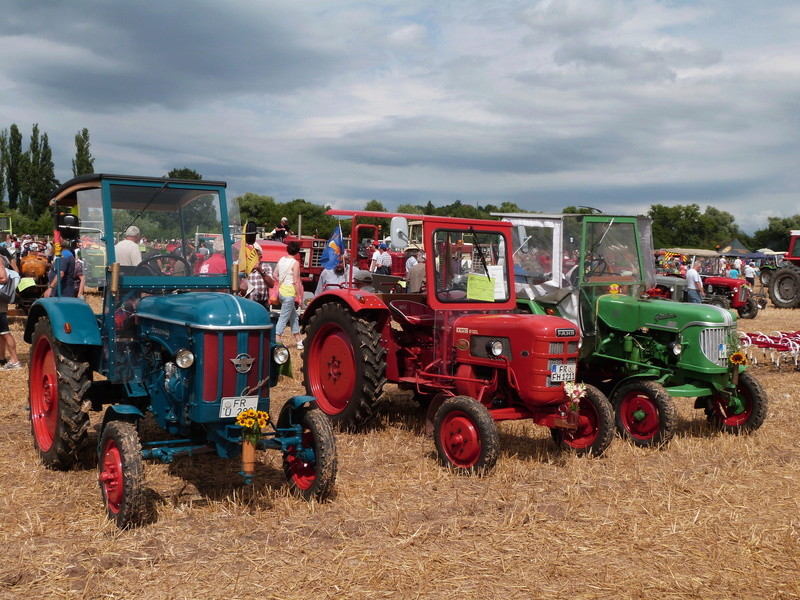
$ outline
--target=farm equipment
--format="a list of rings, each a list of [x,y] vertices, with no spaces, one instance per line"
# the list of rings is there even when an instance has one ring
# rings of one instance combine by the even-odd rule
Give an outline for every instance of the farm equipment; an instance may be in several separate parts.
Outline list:
[[[580,328],[583,338],[578,367],[579,378],[600,388],[610,398],[616,413],[617,429],[623,437],[640,446],[658,446],[670,441],[676,427],[676,411],[672,397],[695,397],[695,408],[703,409],[708,419],[718,428],[735,433],[755,430],[762,425],[767,413],[768,396],[753,375],[741,364],[735,318],[730,311],[709,305],[684,303],[652,298],[645,292],[656,286],[649,218],[601,215],[545,215],[524,213],[497,215],[514,225],[514,249],[518,259],[517,292],[519,306],[530,313],[562,315]],[[551,270],[544,271],[541,264],[552,264]]]
[[[757,316],[762,298],[766,301],[764,295],[756,295],[744,279],[738,279],[716,274],[717,263],[720,254],[711,250],[695,249],[671,249],[666,252],[683,257],[688,266],[694,264],[703,282],[705,294],[702,302],[723,308],[736,310],[740,318],[752,319]],[[656,275],[656,286],[647,291],[651,296],[672,299],[682,302],[687,301],[685,276],[662,272],[657,268]]]
[[[105,410],[98,434],[99,484],[108,517],[122,528],[147,522],[151,514],[144,482],[143,459],[155,459],[167,464],[177,457],[212,452],[224,458],[240,456],[244,429],[235,423],[238,412],[251,409],[264,418],[270,409],[269,388],[277,384],[280,367],[288,367],[289,351],[276,341],[268,311],[260,304],[229,293],[238,286],[238,266],[233,261],[231,228],[238,220],[238,208],[226,202],[224,182],[102,175],[87,175],[71,180],[56,190],[50,199],[56,216],[56,239],[73,239],[87,233],[99,233],[95,257],[106,256],[110,262],[104,283],[102,312],[96,315],[83,299],[63,297],[42,298],[32,305],[23,338],[31,344],[29,383],[30,420],[34,444],[45,467],[67,470],[79,460],[88,443],[89,410]],[[309,396],[296,396],[288,400],[277,417],[270,415],[269,427],[254,432],[256,447],[282,451],[284,470],[292,491],[306,498],[324,498],[332,488],[336,472],[336,450],[331,426]],[[188,260],[174,254],[152,255],[132,267],[117,263],[112,231],[124,231],[136,221],[154,237],[178,239],[184,250],[198,226],[224,236],[226,274],[195,276]],[[148,415],[172,438],[165,440],[140,440],[139,423]],[[82,220],[100,223],[103,229],[79,227]],[[251,483],[252,473],[243,468],[244,482]],[[93,381],[94,372],[103,376],[103,381]]]
[[[301,320],[307,336],[303,358],[306,391],[316,396],[320,407],[341,428],[354,429],[363,426],[373,413],[385,383],[389,382],[411,391],[422,405],[427,404],[427,420],[433,431],[440,463],[463,473],[489,470],[497,461],[499,439],[495,421],[529,419],[550,429],[561,449],[600,455],[613,438],[613,412],[605,396],[590,384],[580,402],[571,402],[565,393],[565,385],[574,383],[579,336],[574,325],[561,317],[518,315],[513,290],[510,225],[501,222],[422,216],[422,228],[428,255],[425,265],[427,284],[424,293],[375,293],[359,287],[351,264],[346,284],[322,292],[308,306]],[[406,215],[332,210],[327,214],[352,218],[352,240],[361,240],[372,225],[359,223],[360,218],[391,218],[392,246],[402,249],[409,241]]]
[[[772,275],[769,282],[769,295],[772,302],[777,308],[797,308],[800,304],[800,242],[800,230],[791,230],[788,250],[783,256],[780,266]]]

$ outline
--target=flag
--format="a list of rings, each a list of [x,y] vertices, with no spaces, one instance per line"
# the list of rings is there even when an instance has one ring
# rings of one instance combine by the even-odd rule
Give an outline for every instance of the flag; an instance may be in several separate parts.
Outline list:
[[[321,256],[320,263],[325,269],[331,269],[335,268],[341,258],[343,251],[343,242],[341,225],[337,225],[337,226],[329,240]]]

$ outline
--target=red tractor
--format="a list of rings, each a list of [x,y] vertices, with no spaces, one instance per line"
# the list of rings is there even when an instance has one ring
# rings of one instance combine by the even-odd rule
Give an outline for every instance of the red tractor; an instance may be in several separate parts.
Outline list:
[[[440,462],[464,473],[491,469],[498,457],[499,439],[495,421],[529,419],[550,429],[559,447],[597,456],[611,444],[614,430],[613,410],[604,395],[592,385],[573,389],[580,334],[572,323],[558,316],[520,314],[516,311],[510,223],[424,216],[422,222],[427,259],[420,262],[426,286],[420,293],[376,293],[373,288],[360,288],[350,264],[348,282],[317,295],[303,314],[303,325],[307,338],[302,360],[306,389],[316,396],[318,405],[341,429],[358,429],[372,416],[385,382],[413,391],[420,404],[426,404]],[[358,223],[360,218],[391,217],[392,246],[402,249],[408,242],[407,215],[331,210],[330,215],[352,217],[352,240],[362,240],[370,225]]]
[[[769,295],[772,302],[777,308],[795,308],[800,307],[800,230],[791,230],[788,252],[783,255],[783,260],[777,269],[771,275],[769,279]]]

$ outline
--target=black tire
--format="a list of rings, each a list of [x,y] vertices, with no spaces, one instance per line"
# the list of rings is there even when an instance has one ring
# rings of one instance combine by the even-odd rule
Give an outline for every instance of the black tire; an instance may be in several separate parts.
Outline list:
[[[769,295],[772,302],[777,308],[795,308],[800,302],[800,272],[795,266],[787,266],[777,270],[772,275],[769,286]]]
[[[53,335],[50,320],[42,317],[35,325],[29,360],[29,401],[31,428],[34,444],[42,462],[48,468],[60,470],[70,469],[78,462],[81,454],[86,447],[89,415],[82,409],[92,382],[89,363],[83,359],[81,350],[58,342]]]
[[[147,494],[145,487],[142,451],[136,427],[133,423],[117,420],[110,420],[103,429],[99,446],[98,479],[107,516],[121,529],[138,526],[145,522],[149,514]]]
[[[770,283],[773,273],[773,269],[768,269],[766,270],[762,268],[760,275],[760,280],[763,287],[769,287]]]
[[[608,448],[613,440],[615,429],[615,421],[613,408],[608,400],[602,392],[594,386],[586,385],[586,397],[580,401],[579,413],[581,417],[585,417],[585,424],[576,430],[572,430],[564,428],[551,428],[551,436],[561,450],[574,453],[578,455],[590,455],[599,456]]]
[[[294,424],[293,418],[300,418],[302,429],[303,449],[292,447],[283,454],[283,469],[292,493],[307,500],[323,500],[329,496],[335,483],[338,466],[335,438],[330,421],[318,408],[303,408],[295,410],[293,416],[291,407],[288,403],[283,406],[279,416],[278,427],[283,428]],[[304,461],[301,454],[305,448],[313,449],[314,461]]]
[[[740,373],[737,387],[738,395],[743,400],[744,409],[743,413],[727,415],[728,404],[724,397],[707,397],[700,400],[705,401],[707,418],[712,425],[722,431],[733,434],[740,434],[747,433],[757,430],[765,421],[768,411],[768,397],[766,392],[757,380],[749,371]]]
[[[754,319],[758,314],[759,310],[759,306],[756,297],[749,296],[745,306],[738,309],[737,310],[739,317],[745,319]]]
[[[464,474],[482,474],[491,470],[496,463],[499,453],[499,434],[495,423],[486,407],[468,396],[455,396],[444,401],[438,409],[434,418],[434,438],[439,460],[445,466]]]
[[[677,414],[674,402],[662,384],[651,380],[635,380],[622,385],[614,392],[611,402],[615,413],[616,428],[621,437],[640,447],[659,447],[669,442],[674,435],[677,419]]]
[[[319,407],[339,429],[353,431],[363,426],[372,415],[385,382],[385,349],[382,345],[381,336],[374,323],[358,317],[339,303],[328,302],[321,305],[310,318],[305,328],[307,337],[303,354],[303,374],[307,393],[315,397]]]
[[[716,296],[711,298],[708,302],[710,305],[719,307],[725,309],[730,309],[730,302],[727,298],[719,297],[721,296]]]

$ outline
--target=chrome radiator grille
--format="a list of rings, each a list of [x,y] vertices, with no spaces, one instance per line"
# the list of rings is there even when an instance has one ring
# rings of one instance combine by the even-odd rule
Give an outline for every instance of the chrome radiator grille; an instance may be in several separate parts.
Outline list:
[[[730,332],[728,328],[708,328],[701,331],[700,340],[701,349],[708,360],[720,366],[727,366],[729,351],[727,346]]]

